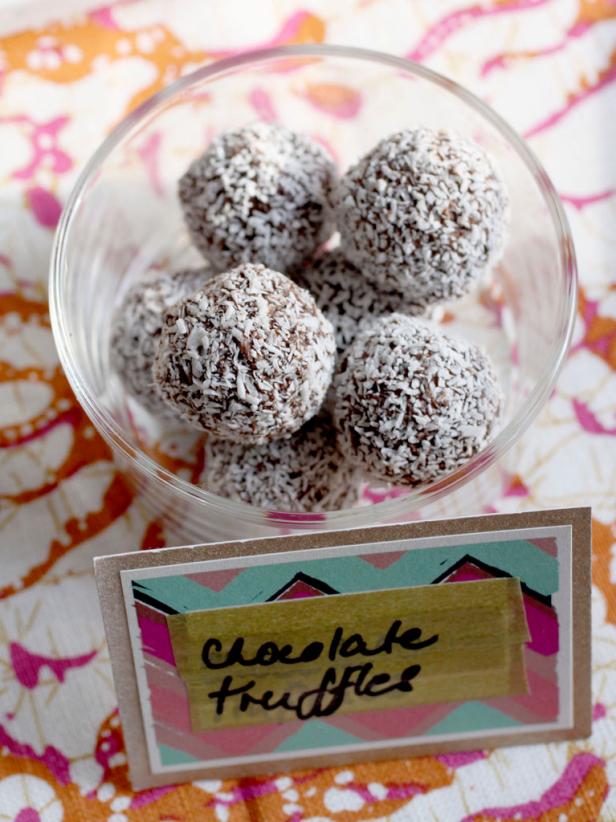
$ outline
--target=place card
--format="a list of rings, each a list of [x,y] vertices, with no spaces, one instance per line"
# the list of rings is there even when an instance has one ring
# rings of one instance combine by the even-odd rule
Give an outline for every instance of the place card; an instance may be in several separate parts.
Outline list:
[[[590,509],[565,509],[445,520],[117,554],[95,559],[95,568],[133,785],[137,789],[197,778],[245,775],[328,764],[582,737],[590,733]]]

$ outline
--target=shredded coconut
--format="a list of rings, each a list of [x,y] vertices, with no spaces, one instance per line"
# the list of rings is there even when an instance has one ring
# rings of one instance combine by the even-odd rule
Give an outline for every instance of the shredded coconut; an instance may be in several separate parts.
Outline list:
[[[163,399],[185,421],[218,437],[246,442],[260,443],[291,435],[319,410],[331,381],[335,355],[335,342],[332,326],[324,317],[310,294],[283,275],[259,265],[245,264],[211,279],[201,290],[168,311],[156,356],[153,373]],[[178,332],[178,319],[186,326],[187,334]]]
[[[325,253],[295,277],[296,282],[310,291],[325,316],[332,324],[336,338],[338,354],[341,355],[357,334],[359,324],[367,318],[382,316],[396,312],[411,315],[425,314],[426,306],[414,304],[400,288],[378,288],[363,276],[362,272],[346,259],[340,249]]]
[[[289,438],[260,445],[254,445],[209,438],[206,447],[205,467],[201,479],[201,485],[210,492],[265,509],[288,512],[320,512],[350,507],[358,501],[360,486],[360,477],[357,469],[344,460],[336,444],[336,432],[326,415],[315,417]]]
[[[341,235],[341,247],[347,257],[368,277],[380,285],[404,290],[411,302],[426,305],[462,296],[470,290],[485,268],[495,261],[501,249],[508,215],[508,199],[504,185],[488,157],[477,145],[448,131],[419,128],[400,132],[383,140],[348,170],[339,182],[335,196],[337,225]]]
[[[331,195],[335,179],[334,165],[320,146],[305,136],[278,125],[258,123],[237,131],[225,133],[213,141],[203,155],[192,163],[179,182],[179,195],[187,225],[195,245],[217,270],[223,271],[242,262],[259,262],[275,270],[286,271],[308,258],[332,233]]]
[[[148,410],[160,416],[171,417],[170,409],[162,400],[153,380],[152,367],[155,351],[162,328],[165,309],[199,288],[211,273],[209,267],[191,270],[182,270],[172,274],[166,274],[150,281],[139,282],[128,291],[123,301],[113,316],[110,345],[111,363],[121,378],[127,391]]]
[[[339,445],[346,458],[360,466],[373,477],[400,485],[417,486],[443,478],[466,462],[488,443],[495,429],[503,404],[502,392],[493,366],[487,354],[475,345],[445,336],[426,322],[396,314],[365,323],[341,360],[335,381],[336,399],[334,416],[339,433]]]

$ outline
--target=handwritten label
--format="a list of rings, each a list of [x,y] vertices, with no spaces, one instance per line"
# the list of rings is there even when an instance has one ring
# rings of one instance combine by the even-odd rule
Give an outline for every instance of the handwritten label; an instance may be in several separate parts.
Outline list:
[[[309,719],[361,711],[449,701],[479,699],[527,692],[522,645],[529,639],[519,580],[506,578],[300,599],[178,614],[167,617],[176,663],[189,694],[192,730]]]

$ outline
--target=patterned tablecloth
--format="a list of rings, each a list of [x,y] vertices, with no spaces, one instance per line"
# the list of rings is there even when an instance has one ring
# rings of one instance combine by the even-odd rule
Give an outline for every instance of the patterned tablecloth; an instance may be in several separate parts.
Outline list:
[[[0,820],[26,822],[160,820],[446,820],[616,820],[616,549],[614,545],[616,470],[616,292],[613,279],[616,255],[616,2],[609,0],[407,0],[273,0],[251,3],[241,0],[140,0],[106,7],[40,30],[7,35],[0,43]],[[107,131],[137,103],[202,62],[258,45],[324,41],[360,45],[409,56],[457,79],[488,101],[525,135],[548,169],[566,206],[579,254],[582,287],[573,350],[549,406],[516,450],[517,467],[495,508],[506,511],[591,502],[594,514],[593,669],[594,729],[591,739],[563,744],[420,758],[224,783],[216,780],[133,794],[127,781],[126,762],[92,572],[93,555],[164,544],[164,533],[157,521],[149,521],[71,393],[55,356],[46,304],[48,259],[54,226],[76,173]],[[349,114],[348,88],[313,89],[313,104],[338,119]],[[143,161],[156,169],[156,145],[144,146]]]

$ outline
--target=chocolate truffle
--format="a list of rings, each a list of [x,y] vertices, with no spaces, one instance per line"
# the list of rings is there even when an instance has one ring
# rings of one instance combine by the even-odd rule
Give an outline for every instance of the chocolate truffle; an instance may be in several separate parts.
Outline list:
[[[160,416],[171,417],[170,409],[162,400],[154,383],[152,369],[155,351],[162,328],[165,309],[199,288],[211,273],[208,267],[191,270],[181,270],[173,274],[162,274],[153,279],[138,283],[129,290],[112,318],[110,346],[110,359],[112,365],[121,378],[126,389],[146,409]]]
[[[323,314],[333,325],[338,352],[340,356],[356,336],[359,324],[367,318],[390,314],[396,312],[410,315],[425,314],[425,306],[412,303],[401,289],[396,288],[380,289],[362,275],[361,271],[345,258],[340,249],[325,253],[311,264],[307,265],[295,278],[296,282],[310,291]]]
[[[154,365],[154,377],[163,398],[182,420],[219,438],[230,438],[244,442],[261,443],[290,435],[319,410],[331,380],[335,355],[335,342],[332,326],[323,316],[311,295],[283,275],[259,265],[244,264],[208,280],[203,289],[173,307],[167,314]]]
[[[335,420],[339,433],[339,446],[348,459],[364,469],[370,476],[399,485],[416,486],[439,480],[461,466],[488,443],[495,429],[504,402],[495,369],[487,355],[476,345],[446,336],[421,320],[396,314],[366,323],[341,360],[335,382],[336,395]]]
[[[308,422],[291,437],[260,445],[254,445],[209,438],[206,447],[206,458],[201,483],[205,489],[218,495],[270,510],[289,512],[320,512],[350,507],[358,501],[360,486],[360,478],[357,469],[345,461],[336,444],[336,432],[326,415],[319,415]]]
[[[188,228],[195,245],[219,272],[243,262],[257,261],[275,270],[286,271],[309,257],[333,233],[331,198],[335,175],[334,166],[322,148],[305,136],[278,125],[258,123],[236,131],[225,133],[213,141],[204,154],[192,163],[179,182],[179,196]]]
[[[425,305],[460,297],[469,292],[482,273],[497,257],[502,246],[508,208],[508,198],[502,181],[487,155],[475,144],[448,131],[419,128],[399,132],[385,139],[349,169],[339,182],[335,199],[337,223],[344,253],[368,278],[380,285],[404,290],[412,302]]]

